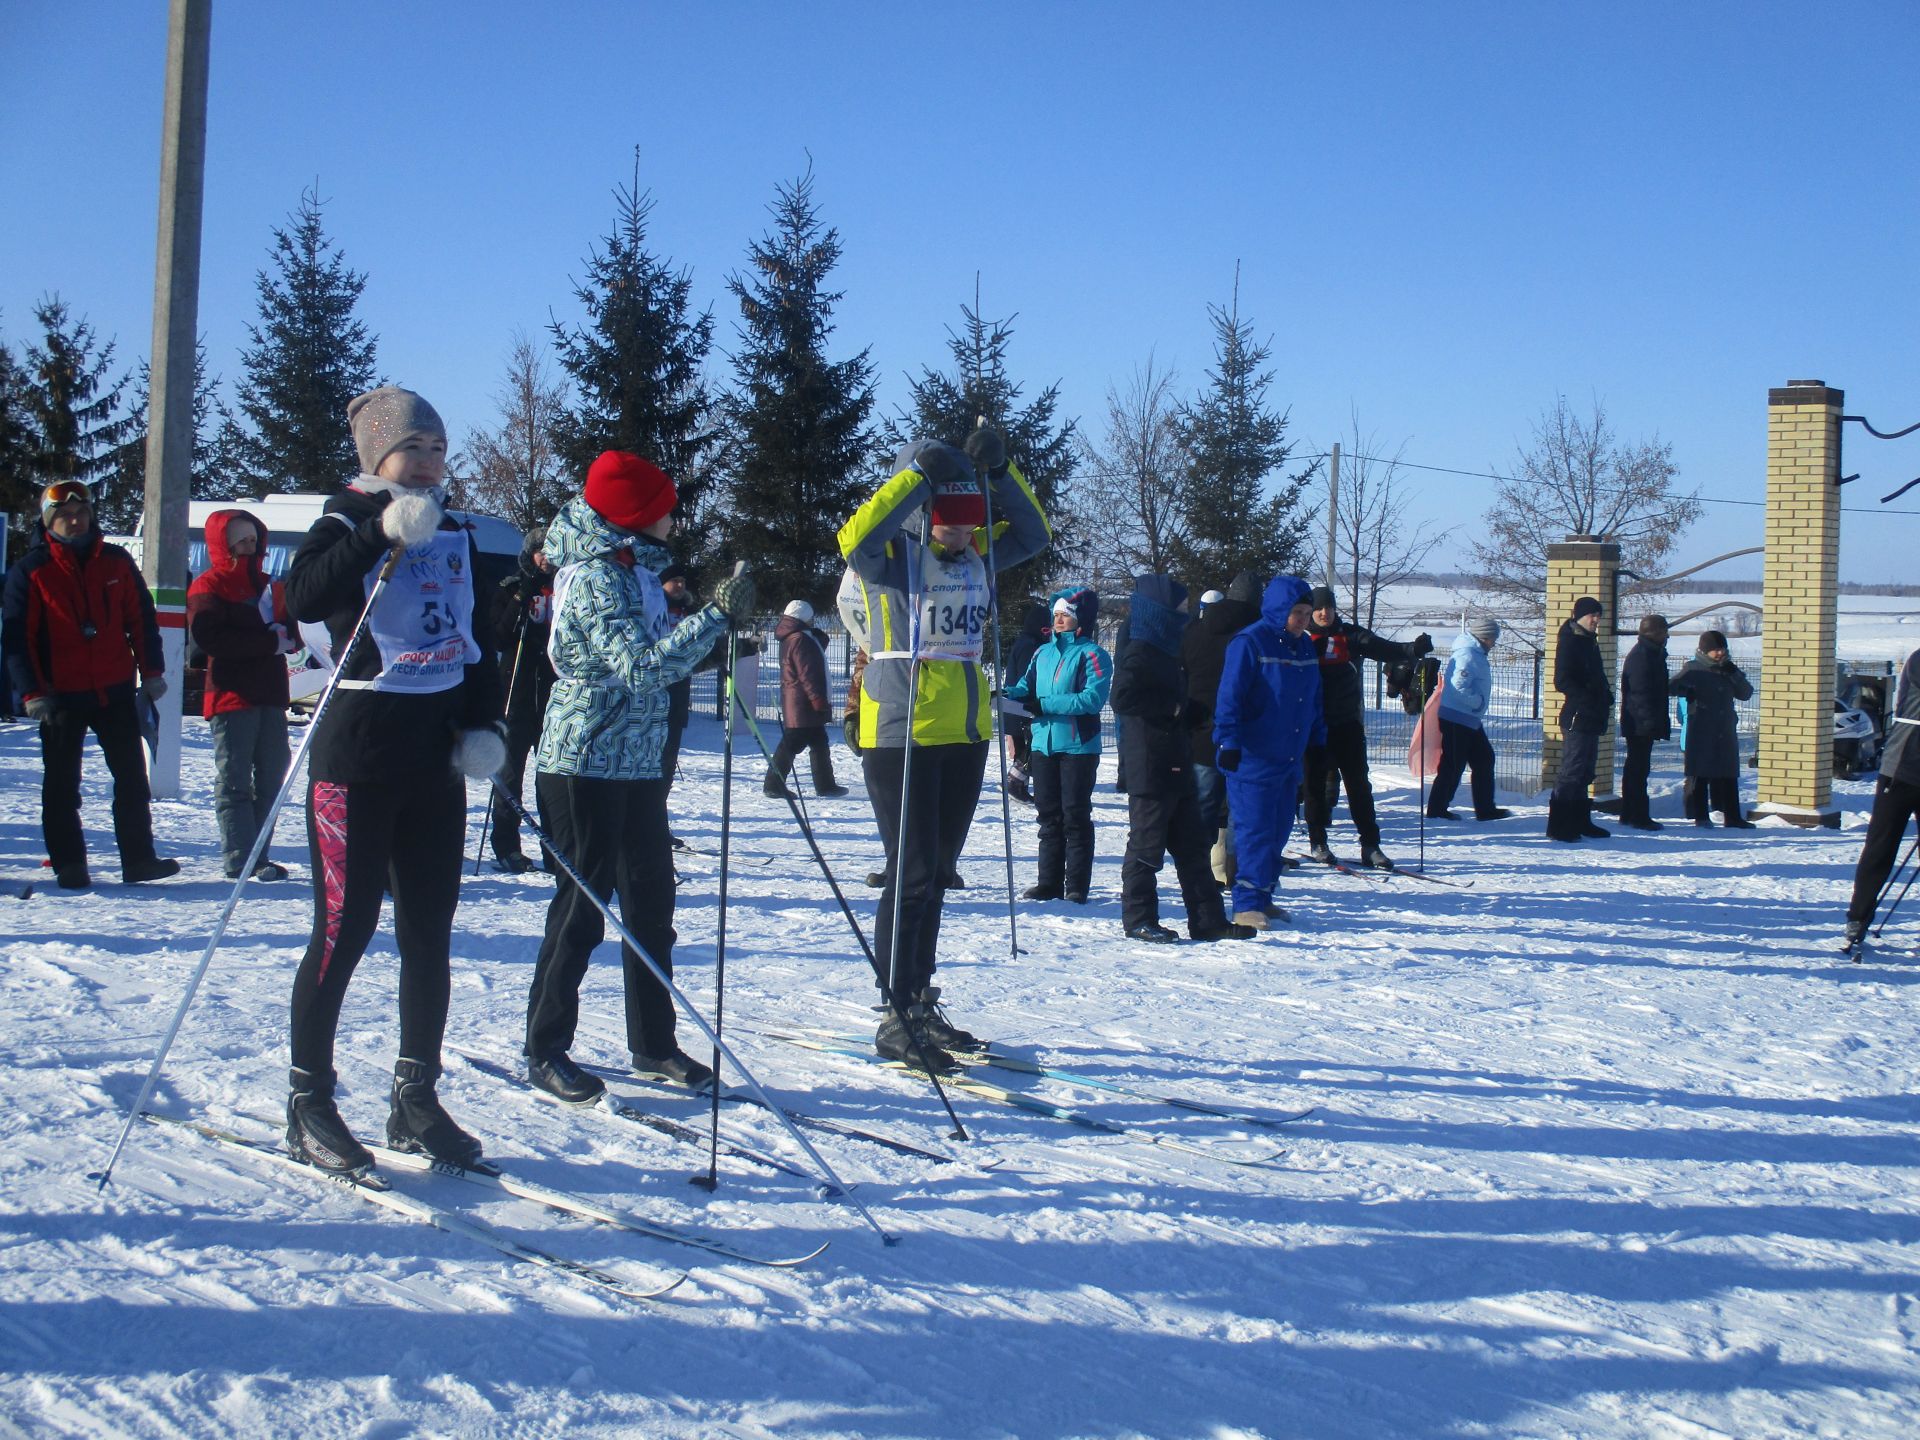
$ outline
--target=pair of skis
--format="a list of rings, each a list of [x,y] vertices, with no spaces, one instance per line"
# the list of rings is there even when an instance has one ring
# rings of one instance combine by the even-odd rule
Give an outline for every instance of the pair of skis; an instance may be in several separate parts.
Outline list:
[[[1340,873],[1358,878],[1388,882],[1394,875],[1438,885],[1457,888],[1472,888],[1473,882],[1469,880],[1448,879],[1430,874],[1422,870],[1397,864],[1389,868],[1369,867],[1356,867],[1336,856],[1325,862],[1319,862]]]
[[[630,1299],[653,1300],[669,1294],[689,1277],[683,1270],[661,1283],[638,1283],[607,1270],[572,1259],[502,1233],[475,1218],[413,1193],[398,1191],[381,1173],[335,1174],[297,1160],[280,1147],[201,1120],[143,1111],[143,1119],[182,1129],[271,1166],[313,1178],[352,1192],[376,1206],[489,1247],[512,1259],[545,1268]],[[729,1262],[775,1268],[795,1268],[817,1257],[830,1242],[797,1256],[768,1256],[751,1253],[713,1236],[618,1211],[587,1198],[529,1181],[486,1161],[468,1169],[436,1161],[428,1156],[369,1146],[382,1164],[401,1170],[438,1175],[493,1192],[538,1203],[551,1210],[658,1240],[694,1248]]]

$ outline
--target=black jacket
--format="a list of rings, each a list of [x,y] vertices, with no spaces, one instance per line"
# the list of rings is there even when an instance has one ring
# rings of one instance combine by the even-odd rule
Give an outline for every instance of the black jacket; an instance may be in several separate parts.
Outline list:
[[[1365,702],[1359,659],[1366,658],[1385,663],[1401,663],[1415,660],[1432,649],[1430,640],[1423,649],[1417,642],[1390,642],[1365,627],[1343,619],[1325,631],[1310,623],[1307,631],[1319,660],[1323,717],[1328,727],[1363,725]]]
[[[1893,704],[1887,718],[1887,736],[1880,767],[1881,777],[1896,779],[1910,785],[1920,785],[1920,650],[1915,650],[1906,660],[1897,683]]]
[[[1604,735],[1608,730],[1613,697],[1596,637],[1570,618],[1560,627],[1554,662],[1554,689],[1565,697],[1559,717],[1562,730]]]
[[[1224,598],[1209,605],[1202,616],[1186,628],[1182,640],[1182,659],[1188,674],[1188,704],[1185,719],[1193,762],[1212,766],[1215,762],[1215,747],[1212,733],[1216,700],[1222,676],[1227,645],[1237,633],[1260,618],[1258,604]]]
[[[1736,702],[1750,698],[1753,690],[1743,671],[1729,659],[1717,663],[1695,654],[1669,684],[1672,693],[1685,698],[1688,706],[1685,734],[1685,774],[1692,777],[1723,778],[1739,775]]]
[[[1620,690],[1620,726],[1623,737],[1662,740],[1670,739],[1671,725],[1668,698],[1667,654],[1665,643],[1642,637],[1629,653],[1623,665]]]
[[[481,597],[475,595],[473,624],[480,660],[464,666],[462,682],[432,694],[401,694],[342,686],[337,688],[311,744],[310,775],[313,780],[344,784],[368,782],[410,783],[450,776],[453,744],[459,731],[499,724],[502,708],[502,687]],[[284,583],[287,608],[298,622],[325,622],[343,681],[366,681],[377,677],[382,667],[378,649],[365,634],[350,655],[340,653],[364,606],[369,584],[392,549],[379,521],[390,497],[349,488],[332,498],[296,552]],[[466,576],[475,575],[469,540]],[[443,518],[441,530],[460,530],[456,522]]]
[[[1187,671],[1178,652],[1182,621],[1169,603],[1173,598],[1171,581],[1158,575],[1138,577],[1129,626],[1130,642],[1116,663],[1110,701],[1116,714],[1126,717],[1128,723],[1120,728],[1119,752],[1126,770],[1129,795],[1169,794],[1177,785],[1190,785],[1191,752],[1184,718],[1189,690]],[[1135,619],[1141,622],[1140,634],[1132,634]]]
[[[509,725],[514,731],[538,733],[555,674],[548,652],[552,613],[552,574],[540,570],[533,562],[531,552],[523,549],[516,573],[500,583],[493,600],[493,640],[500,657],[500,671]]]

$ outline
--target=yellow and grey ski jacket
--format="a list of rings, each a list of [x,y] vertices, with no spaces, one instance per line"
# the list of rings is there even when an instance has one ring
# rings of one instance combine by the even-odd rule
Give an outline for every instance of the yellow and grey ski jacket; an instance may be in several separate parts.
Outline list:
[[[905,747],[910,719],[913,745],[983,743],[991,733],[989,690],[981,664],[992,582],[986,527],[976,528],[972,545],[953,555],[903,529],[931,496],[929,481],[910,462],[883,484],[840,529],[837,542],[848,567],[839,594],[839,610],[856,642],[872,656],[863,676],[858,736],[862,749]],[[1032,558],[1050,545],[1051,531],[1040,504],[1018,469],[1010,464],[1003,475],[990,479],[993,567],[1003,570]],[[917,658],[917,694],[908,693]]]

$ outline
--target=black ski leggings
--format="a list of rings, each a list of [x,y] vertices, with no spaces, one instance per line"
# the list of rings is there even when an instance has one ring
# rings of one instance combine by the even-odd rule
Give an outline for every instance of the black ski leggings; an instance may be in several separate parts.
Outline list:
[[[1344,781],[1350,811],[1363,853],[1379,846],[1381,837],[1370,780],[1365,730],[1360,724],[1328,725],[1324,746],[1307,750],[1305,769],[1304,806],[1310,844],[1326,846],[1331,817]]]
[[[549,838],[603,901],[618,896],[621,921],[667,975],[673,974],[675,888],[667,812],[668,779],[615,780],[537,773],[536,788]],[[580,1007],[579,993],[593,949],[605,939],[605,917],[586,894],[561,871],[550,907],[529,995],[526,1047],[531,1056],[566,1053],[574,1042]],[[676,1018],[672,995],[635,952],[622,943],[627,1044],[632,1054],[662,1059],[676,1050]]]
[[[882,998],[890,1002],[886,977],[890,975],[903,1002],[932,983],[946,876],[953,874],[978,802],[989,745],[964,743],[913,747],[905,833],[901,829],[901,804],[906,751],[903,747],[875,748],[862,753],[866,782],[886,855],[885,881],[876,918],[875,951],[880,965]],[[895,904],[900,907],[900,948],[896,963],[891,941]]]
[[[423,783],[309,782],[308,835],[315,894],[313,931],[294,982],[291,1009],[291,1063],[320,1076],[333,1070],[335,1036],[347,986],[378,925],[384,893],[390,888],[394,903],[394,933],[399,955],[399,1056],[438,1065],[449,1004],[451,928],[458,900],[467,808],[465,784],[452,774]]]
[[[1908,823],[1920,815],[1920,786],[1882,775],[1878,782],[1868,828],[1856,869],[1853,891],[1848,910],[1848,919],[1866,924],[1874,918],[1876,904],[1897,860],[1899,848]]]

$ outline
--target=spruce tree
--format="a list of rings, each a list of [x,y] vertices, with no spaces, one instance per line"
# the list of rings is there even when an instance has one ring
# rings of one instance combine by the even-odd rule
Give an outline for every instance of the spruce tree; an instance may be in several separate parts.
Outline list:
[[[10,347],[0,341],[0,509],[11,515],[14,529],[23,533],[38,512],[35,479],[31,466],[31,448],[26,409],[25,376]]]
[[[1066,518],[1065,503],[1077,466],[1076,421],[1055,426],[1059,384],[1050,385],[1028,405],[1018,405],[1024,388],[1013,380],[1006,364],[1014,316],[988,323],[963,303],[963,330],[949,333],[948,348],[955,368],[951,374],[926,368],[918,379],[909,380],[912,408],[897,414],[887,425],[881,467],[890,467],[894,451],[907,442],[933,438],[960,447],[981,419],[1003,432],[1009,455],[1036,494],[1053,527],[1053,544],[1033,564],[998,576],[999,614],[1005,640],[1007,627],[1016,626],[1026,594],[1050,581],[1071,576],[1083,554]]]
[[[1215,334],[1215,362],[1203,393],[1183,407],[1175,428],[1189,459],[1180,489],[1182,530],[1174,555],[1181,576],[1193,590],[1222,586],[1237,570],[1251,570],[1264,579],[1279,573],[1298,573],[1312,552],[1308,532],[1313,513],[1301,507],[1303,492],[1318,465],[1279,480],[1275,493],[1268,494],[1268,478],[1283,469],[1293,448],[1286,439],[1287,415],[1274,412],[1267,403],[1269,346],[1254,340],[1252,323],[1238,315],[1237,284],[1232,308],[1208,307]]]
[[[574,283],[574,295],[585,311],[585,324],[550,323],[558,361],[572,381],[578,403],[554,424],[554,445],[575,485],[583,481],[590,462],[608,448],[629,451],[655,462],[675,481],[679,494],[681,544],[694,556],[710,546],[704,494],[719,435],[702,368],[711,345],[712,313],[692,314],[689,273],[672,269],[647,249],[647,224],[653,201],[639,190],[637,173],[634,187],[616,189],[616,221],[610,234],[586,259],[586,279]]]
[[[841,254],[837,231],[822,228],[814,205],[811,170],[793,183],[777,186],[773,232],[749,245],[750,273],[728,277],[728,288],[741,306],[740,349],[732,358],[736,380],[725,406],[732,433],[726,472],[728,503],[721,527],[725,552],[748,561],[769,605],[800,597],[822,612],[830,608],[841,570],[835,539],[837,529],[864,497],[874,437],[866,424],[874,403],[873,369],[865,351],[835,364],[823,353],[839,293],[822,288]]]
[[[376,385],[376,340],[353,314],[367,275],[353,272],[325,234],[317,190],[309,188],[285,228],[274,229],[273,268],[257,272],[259,323],[248,328],[252,343],[242,354],[242,376],[236,390],[243,425],[226,433],[260,493],[294,490],[329,494],[350,483],[359,468],[345,411],[352,398]]]
[[[27,510],[38,515],[37,490],[59,480],[80,480],[99,493],[117,463],[117,452],[130,426],[121,400],[129,377],[109,377],[115,346],[111,340],[102,345],[87,320],[71,318],[65,303],[56,296],[40,301],[33,313],[43,332],[40,344],[27,348],[24,372],[17,383],[27,486]]]

